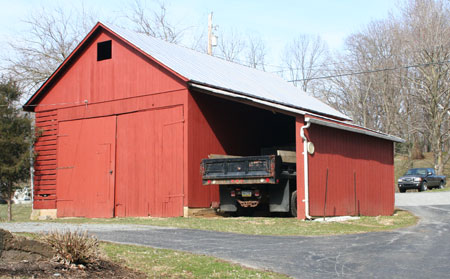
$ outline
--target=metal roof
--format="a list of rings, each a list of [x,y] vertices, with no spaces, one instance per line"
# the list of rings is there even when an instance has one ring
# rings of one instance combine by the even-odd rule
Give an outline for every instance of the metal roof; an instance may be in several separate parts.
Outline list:
[[[108,29],[175,72],[189,80],[190,83],[204,85],[220,89],[255,98],[273,103],[347,120],[351,120],[350,118],[317,99],[313,97],[274,74],[252,68],[231,62],[215,57],[181,46],[129,30],[114,26],[109,26],[103,25]]]
[[[347,123],[339,122],[333,122],[329,120],[328,121],[314,118],[306,117],[304,122],[310,122],[314,124],[325,126],[338,129],[362,134],[383,139],[399,143],[404,143],[405,141],[404,139],[391,135],[383,133],[382,132],[373,130],[356,125]]]

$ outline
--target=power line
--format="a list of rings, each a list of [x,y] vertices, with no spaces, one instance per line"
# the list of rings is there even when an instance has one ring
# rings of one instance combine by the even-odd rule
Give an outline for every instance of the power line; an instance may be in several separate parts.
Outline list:
[[[340,77],[356,75],[374,73],[386,71],[391,71],[401,69],[406,69],[420,67],[424,67],[434,65],[441,65],[445,64],[450,63],[450,59],[445,61],[431,62],[430,63],[416,64],[403,66],[399,66],[391,68],[386,68],[370,70],[357,72],[353,72],[341,74],[316,77],[301,79],[290,80],[286,82],[295,82],[315,80],[322,79],[326,79]],[[77,102],[57,103],[49,104],[45,104],[27,105],[27,107],[50,106],[73,105],[77,105],[86,104],[85,102],[81,102]],[[0,105],[0,107],[6,107],[11,105]]]
[[[318,65],[305,67],[305,68],[309,69],[324,70],[330,70],[330,67],[335,65],[339,65],[343,63],[341,62],[330,62],[328,63],[323,63]],[[282,70],[272,71],[270,72],[273,73],[282,73],[287,71],[296,70],[302,70],[302,68],[300,67],[279,66],[274,65],[270,65],[271,67],[275,67],[280,69]],[[351,62],[356,62],[359,60],[355,59],[346,60],[346,61]]]
[[[316,77],[301,79],[290,80],[286,82],[297,82],[314,80],[321,79],[326,79],[340,77],[356,75],[365,74],[375,73],[379,72],[390,71],[401,69],[406,69],[420,67],[424,67],[434,65],[440,65],[450,63],[450,59],[445,61],[433,62],[430,63],[418,64],[404,66],[400,66],[391,68],[386,68],[370,70],[357,72],[353,72],[341,74]]]

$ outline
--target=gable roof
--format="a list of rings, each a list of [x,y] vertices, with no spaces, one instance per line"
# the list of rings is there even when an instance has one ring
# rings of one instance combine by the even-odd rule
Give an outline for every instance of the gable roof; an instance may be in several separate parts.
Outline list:
[[[28,101],[24,106],[25,110],[36,101],[41,93],[62,67],[79,49],[97,29],[103,28],[135,47],[187,81],[190,85],[214,88],[263,101],[269,105],[274,104],[331,117],[343,120],[350,120],[350,118],[285,81],[274,74],[248,67],[195,51],[191,49],[119,27],[109,27],[99,22],[68,58]]]

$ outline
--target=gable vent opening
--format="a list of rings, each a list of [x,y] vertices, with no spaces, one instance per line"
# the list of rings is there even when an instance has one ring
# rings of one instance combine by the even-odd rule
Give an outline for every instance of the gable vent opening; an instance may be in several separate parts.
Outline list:
[[[106,59],[111,59],[112,55],[112,51],[111,46],[112,41],[110,40],[108,41],[99,42],[97,45],[97,61],[108,60]]]

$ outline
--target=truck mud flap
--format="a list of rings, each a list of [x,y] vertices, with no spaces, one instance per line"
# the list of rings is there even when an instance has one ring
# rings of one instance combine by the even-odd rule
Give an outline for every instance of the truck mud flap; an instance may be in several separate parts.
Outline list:
[[[235,212],[237,211],[236,200],[233,196],[232,198],[230,194],[230,189],[226,186],[219,185],[220,199],[220,211],[223,212]]]
[[[282,180],[279,185],[275,185],[267,188],[270,196],[269,205],[269,211],[272,212],[289,212],[290,200],[289,178],[284,181]]]

